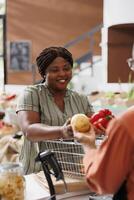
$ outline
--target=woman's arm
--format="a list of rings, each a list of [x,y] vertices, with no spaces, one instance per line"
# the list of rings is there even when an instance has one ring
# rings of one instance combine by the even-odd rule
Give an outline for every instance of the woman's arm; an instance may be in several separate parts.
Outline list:
[[[49,126],[41,123],[40,120],[40,116],[38,112],[30,111],[19,111],[18,114],[18,119],[19,125],[22,131],[27,138],[32,141],[41,141],[47,139],[53,139],[68,138],[72,136],[71,126],[67,123],[62,126]]]
[[[83,160],[86,174],[86,178],[89,186],[92,191],[102,194],[103,193],[115,193],[118,189],[128,174],[131,168],[132,164],[132,156],[133,142],[127,131],[124,126],[117,121],[113,121],[110,125],[107,130],[107,132],[109,136],[104,141],[98,149],[94,148],[89,141],[87,145],[82,139],[81,141],[85,150],[85,155]],[[77,139],[77,133],[76,131],[75,136]]]

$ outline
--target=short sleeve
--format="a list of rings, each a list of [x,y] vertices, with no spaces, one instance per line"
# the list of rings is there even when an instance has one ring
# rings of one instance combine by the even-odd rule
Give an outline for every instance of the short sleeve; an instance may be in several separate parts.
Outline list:
[[[38,89],[36,87],[32,86],[27,86],[29,87],[25,88],[23,92],[19,97],[17,104],[16,113],[20,111],[21,110],[34,111],[39,112],[40,108],[39,97],[38,93]]]
[[[81,95],[81,99],[83,106],[85,110],[86,115],[91,116],[94,112],[93,106],[91,104],[87,96],[85,95]]]

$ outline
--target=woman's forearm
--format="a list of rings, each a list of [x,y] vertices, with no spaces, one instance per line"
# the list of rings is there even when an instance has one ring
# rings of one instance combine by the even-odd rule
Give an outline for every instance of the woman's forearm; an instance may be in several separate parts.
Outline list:
[[[29,140],[37,142],[35,141],[42,141],[48,139],[58,139],[63,137],[62,130],[63,132],[62,127],[58,126],[49,126],[39,123],[34,123],[36,124],[32,124],[28,126],[26,132],[25,130],[25,135]]]

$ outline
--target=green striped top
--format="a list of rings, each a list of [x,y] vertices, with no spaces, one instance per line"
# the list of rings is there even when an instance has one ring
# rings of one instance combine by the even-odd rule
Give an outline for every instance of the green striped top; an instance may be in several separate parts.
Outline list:
[[[23,110],[35,111],[40,113],[41,119],[41,123],[52,126],[61,126],[65,123],[67,119],[73,116],[74,114],[79,113],[83,113],[87,115],[93,113],[93,108],[88,99],[86,95],[83,95],[69,89],[67,89],[66,94],[64,98],[65,107],[64,108],[64,112],[61,111],[55,103],[54,100],[53,96],[50,92],[45,84],[39,84],[37,85],[29,86],[25,88],[22,94],[19,98],[17,106],[16,112]],[[37,155],[39,150],[40,152],[45,150],[45,141],[37,142],[38,143],[30,141],[25,137],[24,137],[24,141],[21,152],[20,157],[20,161],[22,162],[24,169],[24,173],[27,174],[40,171],[41,170],[40,163],[35,163],[35,158]]]

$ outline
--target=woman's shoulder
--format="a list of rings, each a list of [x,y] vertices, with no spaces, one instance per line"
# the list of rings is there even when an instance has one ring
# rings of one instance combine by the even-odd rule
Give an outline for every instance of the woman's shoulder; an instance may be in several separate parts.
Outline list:
[[[45,88],[43,84],[36,84],[34,85],[29,85],[23,90],[26,91],[39,91]]]

